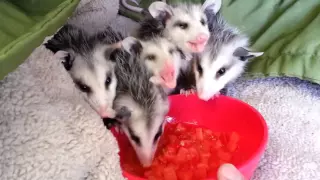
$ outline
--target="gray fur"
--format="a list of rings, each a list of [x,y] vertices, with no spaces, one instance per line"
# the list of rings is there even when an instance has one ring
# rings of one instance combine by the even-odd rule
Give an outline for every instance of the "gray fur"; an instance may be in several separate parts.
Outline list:
[[[70,60],[74,59],[75,54],[81,55],[90,68],[94,68],[91,60],[92,52],[98,45],[111,44],[115,43],[123,39],[122,35],[116,32],[110,27],[106,28],[105,31],[99,32],[91,36],[83,30],[69,24],[66,24],[46,43],[43,45],[48,49],[55,53],[62,50],[70,53]],[[68,61],[68,59],[65,60]]]
[[[147,68],[145,64],[139,59],[139,55],[135,54],[130,54],[123,49],[117,49],[112,53],[112,57],[114,57],[116,62],[115,72],[118,82],[113,108],[115,109],[117,119],[120,123],[119,125],[121,129],[127,136],[142,164],[148,166],[151,164],[157,145],[159,138],[155,139],[159,131],[163,129],[166,115],[169,109],[168,99],[162,87],[154,84],[149,80],[153,74]]]
[[[146,68],[145,64],[140,61],[136,59],[135,55],[130,55],[126,52],[122,50],[117,50],[116,61],[115,73],[118,80],[117,91],[116,89],[115,105],[118,98],[124,96],[128,96],[133,99],[133,101],[140,105],[140,108],[145,112],[147,120],[147,127],[150,127],[152,124],[154,112],[157,107],[155,106],[155,102],[160,100],[157,98],[160,96],[162,101],[167,102],[167,98],[166,94],[161,86],[157,86],[149,81],[150,78],[153,74]],[[115,107],[115,109],[119,108],[121,109],[123,107]]]
[[[210,50],[211,59],[214,60],[220,51],[223,45],[227,44],[237,39],[243,38],[247,39],[247,37],[240,33],[235,27],[231,27],[225,20],[219,12],[215,14],[210,11],[206,11],[205,13],[206,13],[208,20],[208,25],[210,33],[210,37],[208,41],[207,46],[208,48],[205,50]]]

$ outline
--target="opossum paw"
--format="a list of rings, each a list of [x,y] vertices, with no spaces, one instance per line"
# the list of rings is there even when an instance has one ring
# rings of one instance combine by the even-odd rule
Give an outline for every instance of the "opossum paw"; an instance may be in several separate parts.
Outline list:
[[[197,93],[196,92],[196,90],[192,89],[187,90],[181,89],[180,92],[180,94],[187,96],[193,94]]]

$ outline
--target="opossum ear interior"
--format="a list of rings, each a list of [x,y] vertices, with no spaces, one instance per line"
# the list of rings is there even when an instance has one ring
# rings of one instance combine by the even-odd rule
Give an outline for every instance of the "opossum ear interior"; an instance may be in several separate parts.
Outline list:
[[[73,53],[61,50],[57,51],[54,55],[54,58],[61,60],[62,60],[62,63],[67,71],[69,71],[72,67],[74,61],[74,57]]]
[[[121,122],[128,120],[131,116],[131,112],[126,106],[122,106],[120,109],[120,110],[117,111],[115,118]]]
[[[128,37],[123,40],[122,41],[122,46],[124,49],[126,51],[131,54],[140,54],[140,53],[142,49],[142,45],[139,40],[133,37]]]
[[[203,3],[202,8],[203,12],[204,11],[208,10],[214,13],[215,15],[220,9],[222,4],[222,0],[207,0]]]
[[[149,12],[153,18],[159,18],[163,20],[166,20],[170,18],[173,14],[171,9],[169,5],[168,6],[165,2],[157,1],[150,4],[149,9],[148,7]]]
[[[253,52],[245,48],[241,47],[238,48],[234,51],[233,56],[238,57],[241,61],[245,61],[256,57],[260,56],[264,54],[264,52]]]

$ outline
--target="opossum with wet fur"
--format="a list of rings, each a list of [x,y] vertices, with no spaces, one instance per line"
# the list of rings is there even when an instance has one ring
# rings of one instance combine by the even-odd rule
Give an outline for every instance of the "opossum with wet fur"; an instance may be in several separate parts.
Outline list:
[[[147,18],[140,23],[140,27],[137,31],[137,38],[144,40],[149,39],[155,36],[161,36],[169,39],[175,43],[180,49],[187,53],[198,52],[196,53],[202,52],[205,45],[209,37],[209,32],[207,24],[207,18],[204,11],[208,10],[215,11],[220,8],[221,4],[221,0],[206,0],[203,5],[198,4],[182,3],[175,4],[169,5],[163,2],[156,1],[151,4],[148,9],[150,14]]]
[[[200,99],[208,100],[218,93],[221,90],[230,82],[234,80],[240,76],[244,70],[248,60],[262,55],[264,52],[252,52],[249,48],[249,38],[243,34],[234,27],[230,26],[223,18],[219,12],[216,13],[207,9],[206,14],[208,18],[209,29],[211,34],[207,44],[203,52],[199,54],[193,64],[196,82],[196,90]]]
[[[117,47],[117,43],[124,38],[118,33],[109,28],[102,32],[97,33],[93,35],[88,34],[82,30],[74,26],[66,24],[48,42],[44,44],[46,48],[52,51],[55,55],[57,57],[62,60],[65,68],[69,73],[77,86],[85,95],[85,98],[94,110],[102,117],[114,117],[115,113],[112,108],[113,100],[114,99],[117,82],[114,71],[115,62],[110,60],[109,56],[113,49]]]
[[[116,110],[116,117],[108,122],[113,122],[125,133],[133,147],[142,165],[147,166],[151,165],[153,158],[159,139],[162,134],[165,123],[165,116],[169,109],[169,105],[167,97],[162,87],[153,83],[149,79],[154,75],[147,68],[145,64],[140,60],[140,56],[136,54],[138,46],[133,44],[129,53],[122,49],[117,49],[111,54],[116,63],[115,72],[118,82],[113,108]]]

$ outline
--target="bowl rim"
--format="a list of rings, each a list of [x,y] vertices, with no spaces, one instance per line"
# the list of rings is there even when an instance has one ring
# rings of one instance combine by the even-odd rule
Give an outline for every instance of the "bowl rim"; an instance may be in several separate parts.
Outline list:
[[[268,127],[266,122],[264,118],[260,112],[255,108],[249,104],[248,103],[236,98],[229,96],[223,95],[221,95],[219,96],[236,102],[242,104],[246,106],[256,114],[263,127],[263,137],[261,142],[259,146],[249,157],[241,163],[240,163],[237,165],[235,165],[237,169],[241,172],[243,172],[252,161],[262,155],[266,149],[268,142],[269,135],[268,134]],[[123,175],[128,178],[133,178],[137,180],[145,180],[147,179],[137,176],[136,176],[126,171],[121,168]],[[179,94],[174,94],[176,95],[169,95],[168,98],[170,102],[171,100],[171,99],[175,97],[184,96],[187,98],[190,96],[197,96],[194,94],[187,96]],[[199,97],[196,97],[200,100],[202,100],[198,98]]]

